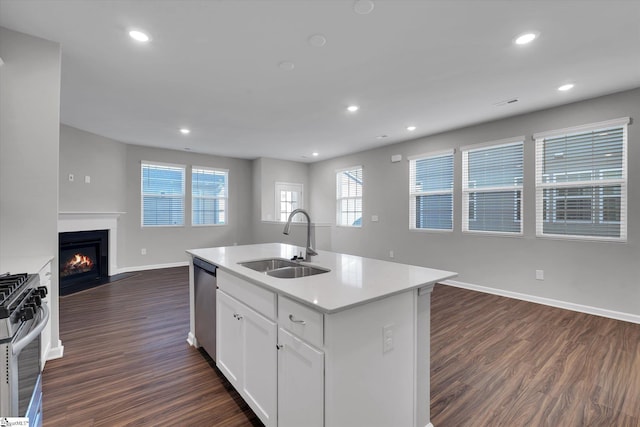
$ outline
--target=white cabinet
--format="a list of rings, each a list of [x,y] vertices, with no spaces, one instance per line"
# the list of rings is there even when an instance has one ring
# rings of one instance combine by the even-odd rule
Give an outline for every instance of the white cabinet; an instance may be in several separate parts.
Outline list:
[[[278,427],[322,427],[324,423],[324,353],[312,347],[282,328],[279,328],[278,333]]]
[[[276,323],[259,314],[255,311],[222,291],[217,290],[217,364],[220,369],[260,419],[267,427],[276,426],[277,394],[277,352],[276,348],[277,334]]]

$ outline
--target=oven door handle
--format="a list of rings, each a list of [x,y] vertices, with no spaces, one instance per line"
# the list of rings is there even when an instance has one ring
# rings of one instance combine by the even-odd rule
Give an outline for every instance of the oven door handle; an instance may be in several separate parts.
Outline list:
[[[14,356],[18,356],[22,350],[34,340],[42,331],[45,327],[49,319],[50,313],[47,304],[43,302],[43,303],[40,307],[42,311],[39,322],[33,328],[29,333],[19,340],[12,344],[12,352]]]

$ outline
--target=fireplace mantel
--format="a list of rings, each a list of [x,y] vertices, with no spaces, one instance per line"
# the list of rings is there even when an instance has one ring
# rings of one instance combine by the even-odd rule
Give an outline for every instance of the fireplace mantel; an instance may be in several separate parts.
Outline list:
[[[108,273],[110,277],[118,273],[117,262],[117,235],[118,219],[127,212],[98,212],[76,211],[60,211],[58,219],[58,233],[66,232],[83,231],[100,230],[105,229],[109,231],[109,260]]]

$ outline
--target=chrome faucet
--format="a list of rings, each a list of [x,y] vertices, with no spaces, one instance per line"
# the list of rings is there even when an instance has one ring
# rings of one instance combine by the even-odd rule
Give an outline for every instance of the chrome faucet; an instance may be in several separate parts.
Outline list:
[[[294,216],[299,213],[303,214],[307,220],[307,239],[304,260],[309,261],[311,256],[318,255],[316,251],[311,247],[311,220],[309,214],[303,209],[294,209],[289,216],[287,222],[283,231],[283,234],[288,235],[290,234],[290,227]]]

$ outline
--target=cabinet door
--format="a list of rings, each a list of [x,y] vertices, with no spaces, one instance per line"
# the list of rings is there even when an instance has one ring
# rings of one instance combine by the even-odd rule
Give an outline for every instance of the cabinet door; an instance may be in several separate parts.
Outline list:
[[[249,405],[264,424],[268,427],[277,425],[276,413],[277,407],[277,351],[276,347],[277,337],[277,327],[275,322],[271,321],[245,306],[241,313],[244,330],[243,338],[244,342],[244,355],[245,361],[243,373],[243,394]]]
[[[278,332],[279,349],[278,354],[278,427],[297,427],[301,426],[310,427],[322,427],[324,423],[324,353],[313,348],[285,330],[280,328]]]
[[[221,291],[217,290],[216,306],[217,310],[217,331],[216,346],[217,366],[234,386],[236,389],[240,389],[242,382],[243,349],[242,324],[239,303]]]

